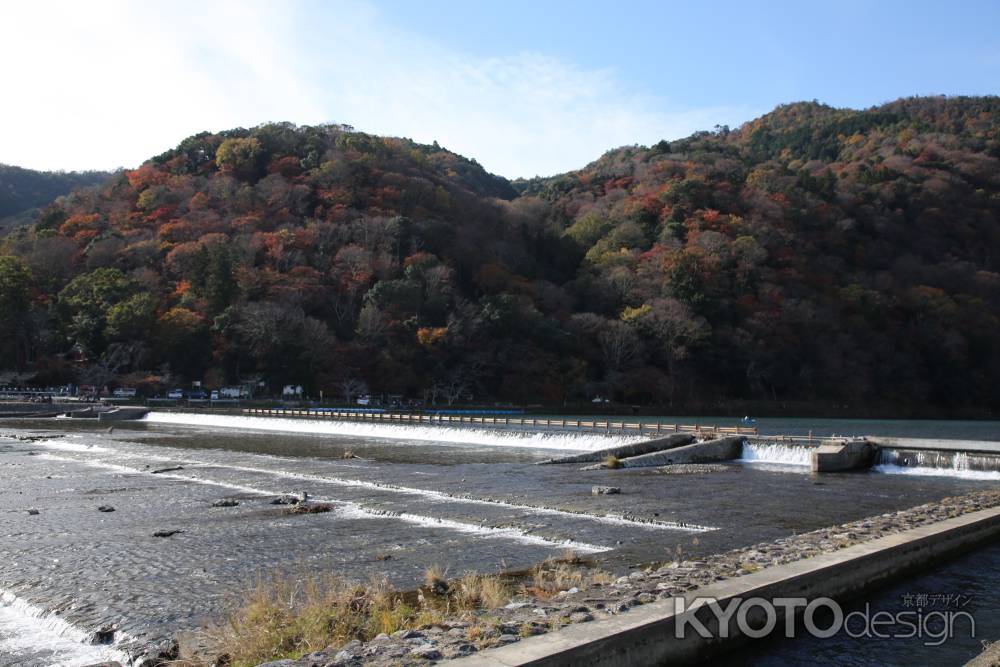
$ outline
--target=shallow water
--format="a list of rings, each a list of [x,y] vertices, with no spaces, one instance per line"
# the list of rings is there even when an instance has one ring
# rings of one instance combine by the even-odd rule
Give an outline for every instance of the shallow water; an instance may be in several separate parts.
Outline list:
[[[485,445],[471,430],[458,429],[435,441],[387,432],[392,437],[247,431],[153,423],[116,425],[114,434],[87,422],[22,422],[20,426],[61,430],[44,442],[0,441],[0,587],[37,608],[63,610],[62,617],[82,633],[113,621],[138,639],[155,639],[218,617],[259,572],[286,571],[336,572],[357,580],[378,574],[405,588],[418,583],[428,565],[439,564],[455,576],[469,569],[522,568],[571,548],[616,571],[654,560],[714,552],[805,531],[988,486],[989,482],[923,475],[836,474],[813,477],[805,467],[741,462],[714,474],[664,475],[654,470],[579,471],[579,466],[535,466],[554,452],[508,434],[492,435]],[[289,516],[268,501],[282,493],[303,491],[334,506],[328,514]],[[0,665],[25,665],[40,658],[25,647],[45,640],[26,637],[21,629],[17,653],[0,658]],[[590,496],[593,484],[622,486],[621,496]],[[563,434],[546,442],[567,452],[575,443]],[[213,508],[211,502],[224,498],[239,499],[239,507]],[[151,536],[160,529],[182,530],[168,539]],[[116,512],[98,513],[99,505],[114,505]],[[179,467],[183,468],[152,475],[152,470]],[[362,458],[342,459],[347,450]]]

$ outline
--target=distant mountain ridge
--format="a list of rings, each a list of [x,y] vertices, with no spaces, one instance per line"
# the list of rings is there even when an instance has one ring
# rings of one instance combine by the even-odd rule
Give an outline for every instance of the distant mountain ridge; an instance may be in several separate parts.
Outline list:
[[[12,223],[11,218],[27,213],[34,209],[50,204],[53,200],[68,193],[77,188],[95,186],[105,181],[112,175],[108,172],[95,171],[75,172],[58,172],[38,171],[0,163],[0,230]]]
[[[896,414],[991,414],[1000,368],[1000,101],[996,97],[907,98],[866,110],[837,109],[811,101],[787,104],[738,128],[719,127],[675,141],[613,149],[582,169],[557,176],[510,182],[439,146],[365,134],[344,126],[297,127],[284,122],[197,136],[92,190],[80,190],[45,208],[31,227],[8,236],[1,247],[29,298],[6,301],[23,309],[22,347],[0,349],[0,366],[31,362],[54,378],[70,373],[54,359],[72,345],[138,379],[177,375],[214,384],[253,376],[275,386],[291,382],[331,397],[346,387],[435,399],[562,403],[604,396],[635,404],[724,406],[733,401],[882,406]]]

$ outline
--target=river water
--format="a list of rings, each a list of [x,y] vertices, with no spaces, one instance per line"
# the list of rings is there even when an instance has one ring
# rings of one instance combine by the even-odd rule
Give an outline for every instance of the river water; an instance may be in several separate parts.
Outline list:
[[[154,415],[148,421],[114,427],[72,420],[2,422],[3,432],[46,435],[41,441],[0,440],[0,666],[84,665],[115,655],[115,647],[89,646],[80,641],[105,624],[118,624],[118,640],[153,641],[219,618],[241,593],[263,572],[334,572],[357,580],[380,574],[403,588],[415,585],[430,565],[444,566],[450,574],[524,567],[571,549],[617,571],[654,560],[711,553],[839,523],[993,485],[990,479],[967,479],[955,474],[810,474],[800,454],[759,450],[713,474],[665,475],[655,470],[580,471],[578,466],[535,466],[555,453],[596,449],[626,441],[620,436],[512,432],[271,420],[262,425],[239,417]],[[270,500],[287,492],[304,492],[335,507],[327,514],[288,516]],[[622,486],[622,495],[591,497],[592,484]],[[238,500],[238,507],[212,507],[222,499]],[[969,426],[960,437],[986,438]],[[152,535],[162,530],[180,531],[167,538]]]
[[[891,667],[909,667],[913,665],[963,665],[983,651],[984,642],[1000,641],[1000,593],[995,586],[1000,579],[1000,544],[995,544],[931,569],[920,575],[888,587],[861,600],[856,600],[843,607],[844,615],[855,614],[842,631],[829,638],[821,639],[805,635],[791,640],[765,640],[743,648],[718,663],[722,667],[750,666],[755,667],[803,667],[821,664],[865,667],[872,665]],[[916,630],[902,623],[877,626],[880,637],[867,632],[865,619],[885,611],[894,618],[900,617],[916,626]],[[831,619],[817,619],[819,627],[829,627]]]

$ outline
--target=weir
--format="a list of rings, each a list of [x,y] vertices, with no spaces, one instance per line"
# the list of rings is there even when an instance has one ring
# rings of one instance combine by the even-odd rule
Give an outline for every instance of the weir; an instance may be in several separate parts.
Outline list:
[[[1000,479],[1000,455],[950,450],[930,450],[886,448],[879,450],[874,469],[879,472],[901,474],[945,474],[973,479]]]
[[[684,446],[625,459],[620,463],[627,468],[662,466],[666,465],[711,463],[736,459],[740,456],[744,440],[743,436],[730,436],[708,440]]]
[[[16,655],[19,650],[38,644],[45,646],[52,664],[104,664],[114,661],[124,665],[129,663],[129,657],[115,645],[92,644],[90,635],[87,631],[68,622],[55,613],[34,605],[10,591],[0,588],[0,659],[5,655]],[[119,641],[129,638],[120,636]]]
[[[348,411],[332,409],[245,408],[242,413],[247,416],[327,420],[362,421],[366,422],[450,426],[461,426],[468,425],[510,428],[545,429],[566,429],[582,431],[631,433],[642,435],[677,433],[690,433],[710,437],[726,435],[757,435],[757,427],[723,427],[707,425],[633,421],[592,420],[495,416],[457,415],[410,413],[398,413],[378,411]]]
[[[692,443],[695,438],[690,434],[676,434],[665,438],[608,448],[576,455],[571,455],[539,462],[539,464],[555,464],[597,462],[609,457],[615,457],[621,459],[626,459],[683,446]]]
[[[305,410],[245,408],[242,416],[201,413],[151,412],[143,418],[149,422],[308,433],[337,436],[354,436],[568,450],[572,453],[542,463],[595,463],[613,455],[624,468],[727,461],[808,467],[815,473],[842,472],[871,469],[879,473],[941,475],[986,479],[1000,478],[1000,442],[876,437],[825,439],[812,436],[760,435],[755,428],[571,419],[375,412],[328,409]]]

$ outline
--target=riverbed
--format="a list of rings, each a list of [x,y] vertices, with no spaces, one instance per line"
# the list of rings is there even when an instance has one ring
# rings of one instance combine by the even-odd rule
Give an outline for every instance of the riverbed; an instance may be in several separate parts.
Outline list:
[[[117,641],[153,642],[220,618],[256,577],[277,571],[334,572],[353,579],[384,576],[401,588],[418,584],[428,566],[439,565],[455,576],[469,570],[518,569],[571,550],[619,573],[649,561],[711,553],[781,537],[995,485],[993,481],[948,475],[859,473],[812,476],[801,462],[760,460],[730,463],[709,474],[667,475],[654,469],[581,471],[578,466],[534,466],[557,452],[586,450],[621,441],[597,435],[507,433],[465,429],[408,432],[367,425],[364,433],[261,431],[214,423],[165,423],[154,420],[113,427],[74,420],[2,422],[5,434],[45,436],[35,441],[0,439],[0,585],[9,600],[0,606],[0,665],[89,664],[96,649],[78,641],[104,625],[115,624]],[[332,505],[330,513],[292,516],[271,501],[286,493],[303,493]],[[620,485],[621,495],[591,496],[592,485]],[[40,623],[36,617],[49,609],[61,612]],[[228,507],[212,506],[222,499],[239,503]]]

